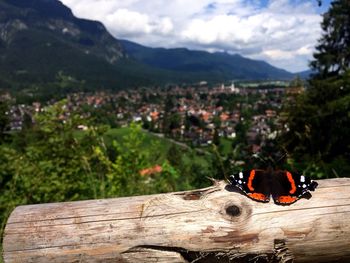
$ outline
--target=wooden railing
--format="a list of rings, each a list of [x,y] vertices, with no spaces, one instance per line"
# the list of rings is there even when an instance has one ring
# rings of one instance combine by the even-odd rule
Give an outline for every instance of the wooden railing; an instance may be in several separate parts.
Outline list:
[[[6,225],[3,244],[4,263],[22,262],[179,262],[350,262],[350,179],[318,180],[319,185],[310,200],[302,199],[289,206],[279,206],[272,203],[259,203],[251,200],[227,186],[224,182],[218,182],[212,187],[192,191],[111,199],[19,206],[13,211]]]

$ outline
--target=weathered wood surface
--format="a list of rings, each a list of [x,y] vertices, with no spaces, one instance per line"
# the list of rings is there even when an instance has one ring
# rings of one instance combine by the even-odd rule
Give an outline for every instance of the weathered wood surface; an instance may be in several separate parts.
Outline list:
[[[350,179],[333,179],[318,181],[319,185],[310,200],[302,199],[289,206],[279,206],[271,202],[266,204],[255,202],[227,187],[223,181],[211,187],[194,191],[125,198],[20,206],[16,208],[11,215],[6,226],[3,245],[5,263],[20,262],[181,262],[248,262],[264,262],[268,261],[283,262],[350,262]]]

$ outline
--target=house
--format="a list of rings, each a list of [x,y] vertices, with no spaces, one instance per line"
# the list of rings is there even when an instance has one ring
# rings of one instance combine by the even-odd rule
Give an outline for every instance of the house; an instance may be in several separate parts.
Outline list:
[[[220,114],[220,118],[221,122],[224,122],[228,120],[230,116],[226,113],[224,112]]]
[[[157,173],[161,173],[162,171],[162,167],[159,165],[155,165],[155,166],[148,168],[140,170],[139,173],[142,176],[149,176]]]
[[[265,113],[268,119],[269,118],[273,118],[277,116],[277,114],[275,110],[274,110],[269,109],[265,111]]]
[[[154,121],[154,122],[158,120],[159,118],[160,113],[157,111],[152,111],[150,114],[150,118],[151,116],[152,121]]]

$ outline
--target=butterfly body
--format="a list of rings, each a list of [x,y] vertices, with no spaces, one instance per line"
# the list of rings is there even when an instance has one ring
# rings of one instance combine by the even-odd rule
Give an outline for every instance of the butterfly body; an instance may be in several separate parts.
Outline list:
[[[295,202],[309,193],[309,191],[314,191],[318,184],[306,176],[298,174],[293,174],[288,171],[276,170],[278,171],[252,169],[254,170],[244,171],[231,175],[229,178],[230,184],[237,187],[241,190],[250,198],[256,201],[263,202],[269,202],[271,196],[276,204],[283,205],[289,205]]]

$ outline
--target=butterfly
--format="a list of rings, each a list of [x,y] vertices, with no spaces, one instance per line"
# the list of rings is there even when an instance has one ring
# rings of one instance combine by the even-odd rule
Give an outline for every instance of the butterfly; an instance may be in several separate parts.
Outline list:
[[[293,174],[288,171],[279,170],[275,171],[254,169],[249,171],[244,171],[231,175],[228,179],[231,185],[237,187],[245,193],[250,198],[256,201],[263,202],[269,202],[271,196],[276,204],[281,205],[289,205],[294,203],[301,198],[311,194],[309,191],[314,191],[319,184],[308,177],[301,174]]]

